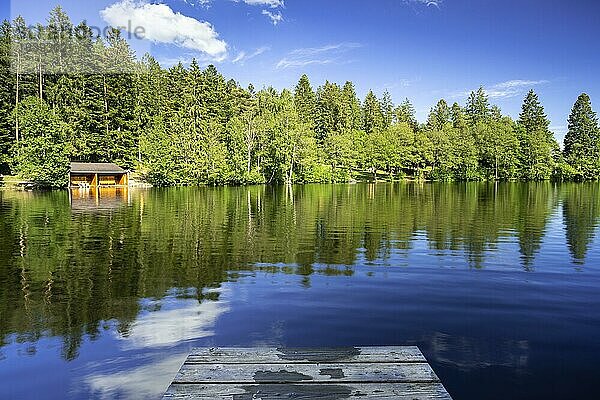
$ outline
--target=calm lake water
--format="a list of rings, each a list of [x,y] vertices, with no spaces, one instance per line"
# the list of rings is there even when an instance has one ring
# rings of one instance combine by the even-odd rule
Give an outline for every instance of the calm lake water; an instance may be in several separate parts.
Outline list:
[[[79,193],[58,192],[40,193],[0,191],[0,399],[160,398],[192,346],[257,346],[419,345],[454,399],[515,399],[584,398],[597,391],[597,369],[600,358],[600,253],[597,230],[600,214],[600,184],[411,184],[406,183],[277,187],[160,189]]]

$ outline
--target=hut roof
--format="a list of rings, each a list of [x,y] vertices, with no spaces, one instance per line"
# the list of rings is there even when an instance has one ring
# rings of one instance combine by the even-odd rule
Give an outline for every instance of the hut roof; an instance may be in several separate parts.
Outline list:
[[[124,174],[128,172],[114,163],[91,163],[71,162],[71,173],[90,174]]]

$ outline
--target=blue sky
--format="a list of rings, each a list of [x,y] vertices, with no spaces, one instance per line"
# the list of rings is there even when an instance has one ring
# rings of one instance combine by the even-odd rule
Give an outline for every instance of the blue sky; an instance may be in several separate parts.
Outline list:
[[[589,0],[566,1],[552,0],[441,0],[169,0],[159,1],[139,0],[15,0],[2,10],[4,17],[22,14],[29,23],[43,22],[54,5],[61,5],[75,21],[86,20],[93,25],[122,24],[131,20],[134,27],[140,25],[144,27],[147,39],[130,41],[139,56],[148,51],[165,65],[197,58],[204,64],[215,63],[221,72],[245,85],[251,82],[258,88],[271,85],[277,88],[293,87],[302,73],[308,74],[314,87],[327,80],[341,83],[351,79],[362,97],[371,88],[379,94],[388,88],[397,104],[407,96],[414,103],[420,120],[424,120],[431,106],[440,98],[464,103],[467,92],[482,85],[489,91],[492,101],[514,118],[518,115],[523,97],[530,88],[537,90],[551,120],[553,129],[560,141],[565,132],[566,118],[577,96],[584,91],[600,103],[600,2]]]

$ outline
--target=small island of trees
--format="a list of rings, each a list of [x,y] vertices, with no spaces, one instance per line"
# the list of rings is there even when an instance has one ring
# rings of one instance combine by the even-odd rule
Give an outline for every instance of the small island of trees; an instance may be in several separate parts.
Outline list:
[[[562,151],[549,128],[549,121],[535,91],[528,92],[516,122],[491,103],[483,88],[471,93],[465,106],[440,100],[431,110],[425,123],[416,121],[414,108],[408,99],[396,106],[387,90],[379,99],[371,90],[361,102],[351,81],[341,85],[328,81],[315,90],[305,74],[294,88],[280,92],[271,87],[257,90],[251,85],[245,88],[221,75],[213,65],[203,68],[194,60],[186,69],[181,63],[165,70],[150,54],[138,61],[118,29],[110,29],[106,38],[96,37],[85,21],[74,26],[59,6],[51,12],[46,26],[28,27],[22,17],[2,23],[0,35],[0,174],[14,174],[43,186],[66,187],[70,161],[112,162],[135,170],[149,182],[158,186],[187,185],[244,185],[249,184],[346,182],[357,179],[422,179],[444,181],[508,180],[597,180],[600,176],[600,150],[598,121],[588,95],[582,93],[573,106]],[[42,42],[49,38],[73,52],[86,51],[95,56],[89,62],[104,73],[50,73],[53,61],[47,60],[42,45],[37,56],[21,62],[31,64],[28,70],[14,65],[16,44],[22,40]],[[69,58],[59,60],[68,69]]]

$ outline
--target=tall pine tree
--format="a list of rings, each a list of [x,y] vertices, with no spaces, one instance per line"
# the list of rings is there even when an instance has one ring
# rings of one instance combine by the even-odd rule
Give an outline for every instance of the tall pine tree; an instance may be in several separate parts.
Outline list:
[[[550,178],[554,169],[554,160],[553,156],[557,146],[552,134],[549,130],[549,121],[540,102],[536,93],[532,89],[527,95],[524,101],[517,125],[517,135],[520,143],[519,154],[520,176],[526,180],[545,180]]]
[[[384,125],[382,109],[381,104],[373,92],[374,91],[369,91],[365,99],[363,106],[363,128],[366,133],[371,133],[374,131],[382,129]]]
[[[308,123],[313,123],[315,116],[316,96],[314,91],[306,74],[303,74],[295,88],[294,95],[294,102],[298,115],[303,122]]]
[[[492,110],[489,103],[488,97],[482,86],[476,91],[470,93],[465,111],[466,112],[467,120],[471,126],[475,126],[478,122],[486,122],[491,118],[492,114]]]
[[[590,98],[587,94],[583,93],[578,98],[573,107],[570,115],[568,119],[568,130],[564,142],[564,157],[568,164],[576,171],[577,179],[587,180],[599,178],[599,138],[600,137],[597,117],[595,112],[593,111]]]
[[[416,113],[414,107],[407,97],[400,105],[395,108],[394,113],[394,123],[405,123],[409,125],[414,131],[418,130],[418,122],[416,118]]]

